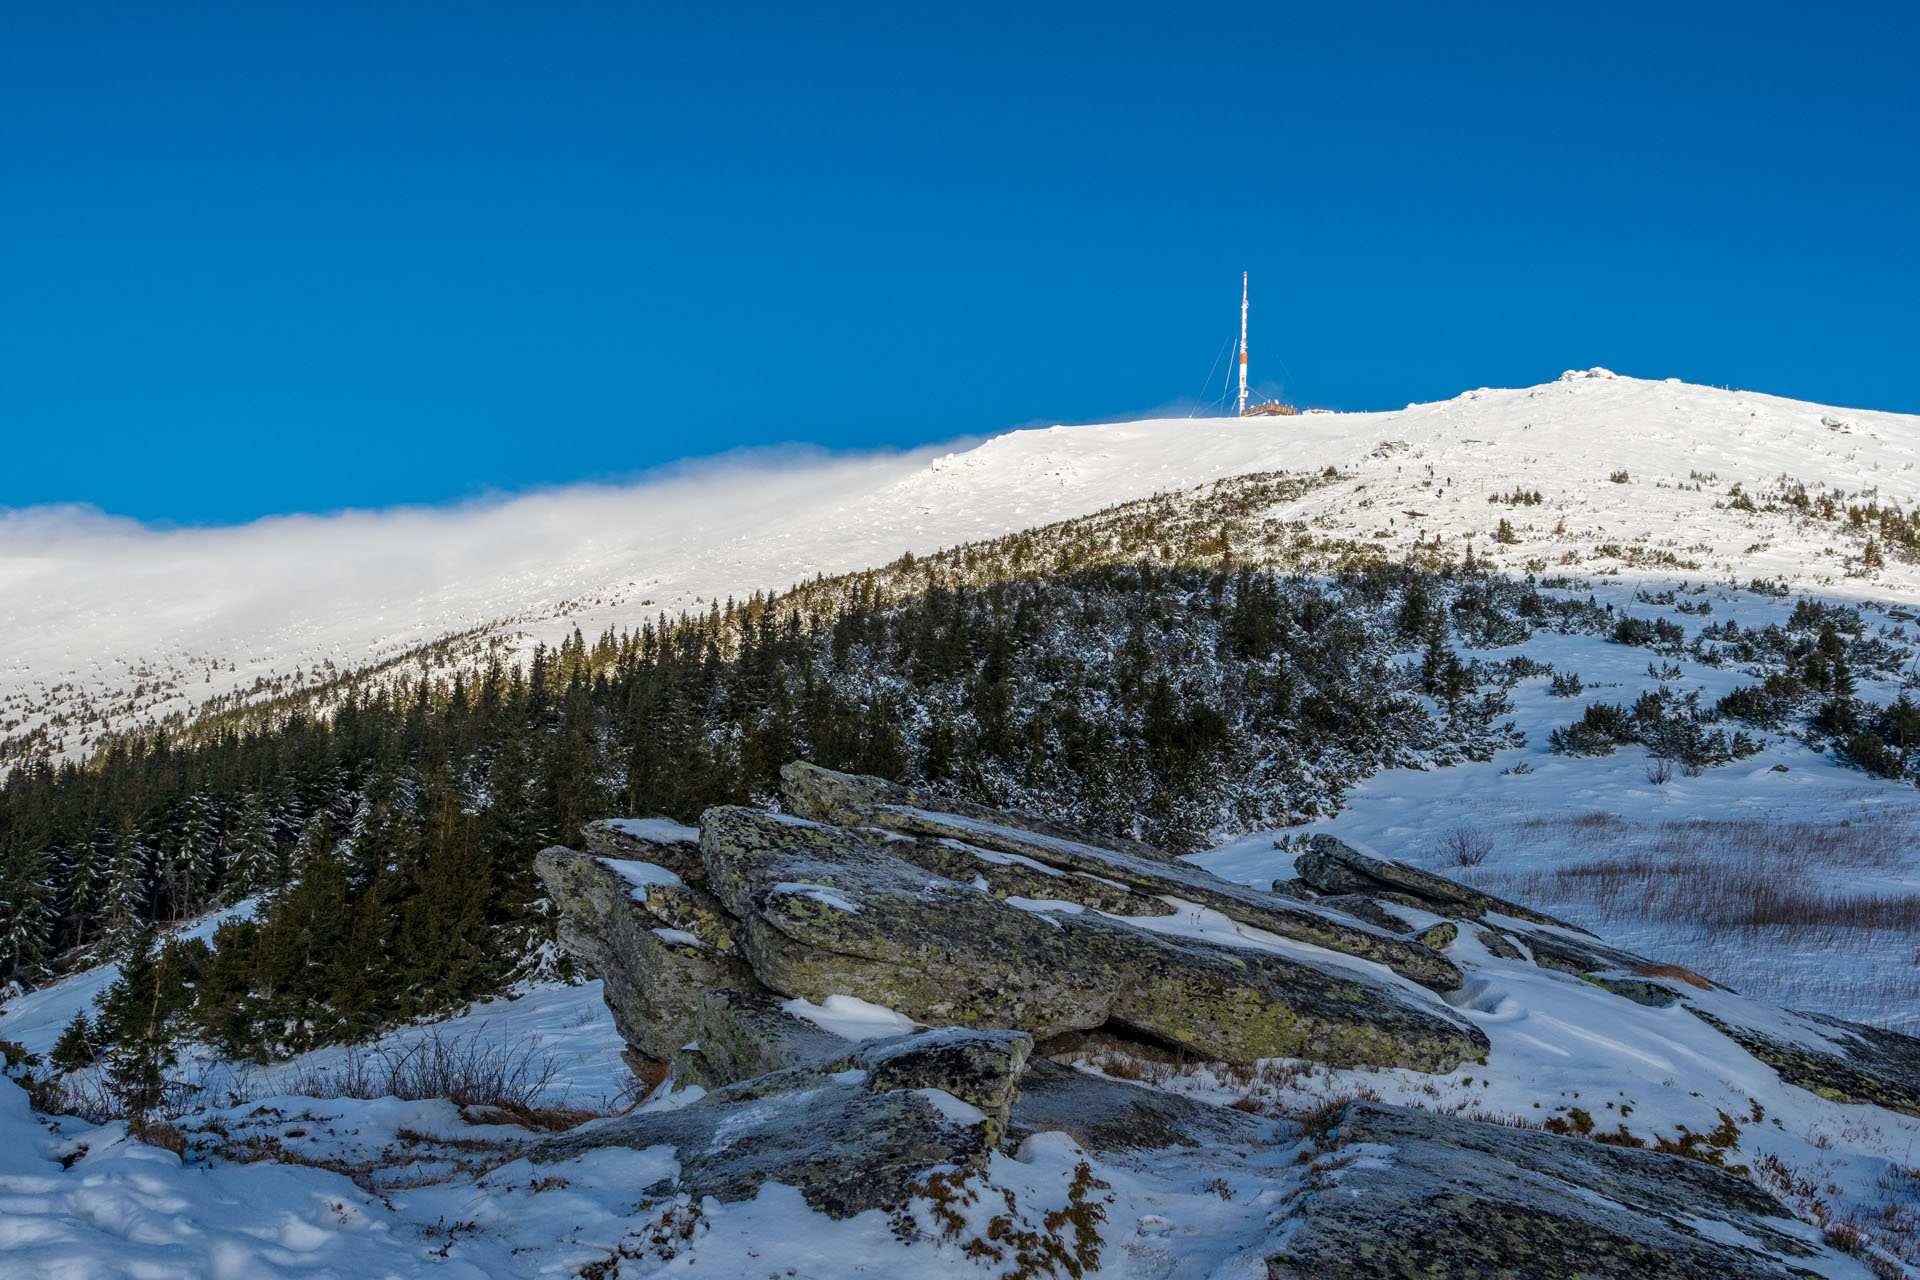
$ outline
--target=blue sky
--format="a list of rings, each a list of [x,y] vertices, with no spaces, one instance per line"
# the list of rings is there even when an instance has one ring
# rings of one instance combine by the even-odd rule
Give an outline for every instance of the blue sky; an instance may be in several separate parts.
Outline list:
[[[1193,398],[1237,321],[1239,272],[1254,274],[1254,380],[1303,404],[1381,409],[1483,385],[1527,385],[1587,364],[1867,407],[1920,412],[1920,90],[1911,71],[1920,7],[1902,4],[1396,4],[1064,7],[417,3],[100,5],[33,0],[12,7],[0,55],[0,165],[0,507],[71,501],[163,523],[224,523],[274,512],[425,502],[634,473],[679,458],[800,440],[837,449],[908,445],[1045,421],[1121,418]]]

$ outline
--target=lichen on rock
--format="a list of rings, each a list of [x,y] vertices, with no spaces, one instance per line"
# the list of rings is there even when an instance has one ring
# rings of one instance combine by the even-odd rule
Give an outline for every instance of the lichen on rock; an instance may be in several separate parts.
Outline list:
[[[1798,1263],[1817,1251],[1780,1203],[1743,1178],[1700,1161],[1409,1109],[1356,1101],[1328,1121],[1324,1182],[1294,1209],[1283,1246],[1266,1260],[1269,1280],[1396,1280],[1424,1276],[1467,1276],[1522,1280],[1686,1280],[1709,1276],[1738,1280],[1776,1280],[1813,1274]]]
[[[1141,853],[1147,846],[1105,838],[1101,843],[1044,829],[1032,819],[941,799],[878,779],[842,774],[797,762],[782,770],[783,799],[797,812],[913,836],[954,839],[989,850],[1026,857],[1059,869],[1102,877],[1145,895],[1178,897],[1218,911],[1240,924],[1377,962],[1408,978],[1438,991],[1458,990],[1462,982],[1458,968],[1437,952],[1343,913],[1228,881],[1161,852]]]

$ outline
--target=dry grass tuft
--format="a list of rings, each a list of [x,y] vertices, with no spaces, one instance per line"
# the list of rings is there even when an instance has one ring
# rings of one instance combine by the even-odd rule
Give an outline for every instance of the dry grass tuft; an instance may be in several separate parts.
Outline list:
[[[1763,1153],[1752,1162],[1750,1178],[1790,1207],[1798,1217],[1820,1228],[1826,1243],[1861,1260],[1878,1277],[1889,1280],[1911,1275],[1910,1267],[1920,1267],[1920,1207],[1913,1202],[1913,1191],[1920,1186],[1920,1171],[1893,1166],[1877,1184],[1886,1197],[1874,1206],[1858,1208],[1844,1215],[1837,1214],[1825,1194],[1834,1190],[1818,1170],[1811,1172],[1787,1162],[1774,1153]]]
[[[128,1132],[143,1143],[167,1150],[184,1159],[187,1149],[186,1137],[181,1131],[165,1119],[145,1116],[134,1116],[129,1119]]]
[[[1676,980],[1703,990],[1712,990],[1712,983],[1693,971],[1681,965],[1662,963],[1637,966],[1630,971],[1635,976]]]
[[[1542,898],[1581,902],[1610,915],[1637,911],[1693,920],[1722,930],[1854,928],[1910,931],[1920,927],[1920,893],[1850,893],[1834,888],[1837,872],[1890,874],[1905,864],[1905,833],[1891,824],[1687,820],[1638,829],[1611,815],[1584,815],[1559,822],[1558,838],[1575,847],[1605,844],[1604,853],[1550,869],[1501,878],[1508,889]],[[1539,838],[1555,820],[1535,817],[1522,824]]]
[[[1350,1104],[1357,1101],[1380,1101],[1380,1095],[1369,1087],[1329,1094],[1293,1118],[1302,1127],[1302,1135],[1311,1142],[1316,1150],[1322,1152],[1332,1149],[1336,1144],[1332,1121]]]
[[[477,1035],[448,1037],[434,1030],[407,1048],[348,1053],[335,1068],[306,1068],[274,1083],[277,1093],[321,1099],[394,1097],[403,1100],[447,1099],[460,1108],[487,1114],[487,1122],[497,1123],[506,1118],[529,1127],[548,1129],[571,1127],[594,1113],[551,1105],[545,1097],[560,1064],[533,1042],[488,1042]]]

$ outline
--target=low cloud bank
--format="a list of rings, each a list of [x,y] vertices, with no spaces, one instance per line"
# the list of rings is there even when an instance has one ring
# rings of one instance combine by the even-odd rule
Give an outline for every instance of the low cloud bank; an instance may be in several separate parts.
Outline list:
[[[78,505],[0,510],[0,629],[11,651],[0,658],[8,683],[61,670],[83,671],[135,655],[212,652],[231,657],[236,644],[253,653],[356,645],[417,631],[422,636],[547,605],[645,575],[779,523],[783,512],[847,502],[914,471],[952,445],[901,453],[833,454],[809,448],[756,451],[682,463],[620,483],[584,484],[440,507],[411,507],[272,517],[228,527],[161,529]]]

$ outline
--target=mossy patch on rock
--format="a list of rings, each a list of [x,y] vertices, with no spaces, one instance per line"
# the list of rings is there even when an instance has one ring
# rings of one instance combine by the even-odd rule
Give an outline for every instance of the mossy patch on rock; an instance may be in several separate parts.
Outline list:
[[[1583,975],[1588,982],[1647,1007],[1660,1008],[1670,1007],[1680,999],[1679,993],[1667,985],[1638,978],[1624,978],[1608,976]]]
[[[935,797],[878,779],[847,775],[796,763],[783,770],[783,797],[797,812],[832,815],[833,821],[924,837],[948,838],[997,852],[1019,855],[1056,868],[1106,878],[1144,895],[1176,898],[1217,910],[1237,923],[1380,963],[1403,976],[1439,991],[1457,990],[1463,982],[1458,968],[1437,952],[1340,912],[1228,881],[1164,854],[1144,856],[1137,842],[1096,844],[1005,821],[1008,815]]]
[[[1805,1033],[1805,1040],[1794,1040],[1721,1017],[1690,1001],[1687,1009],[1717,1029],[1779,1073],[1782,1080],[1836,1102],[1872,1104],[1920,1118],[1920,1038],[1820,1014],[1797,1012],[1783,1015],[1786,1025],[1798,1022]]]

